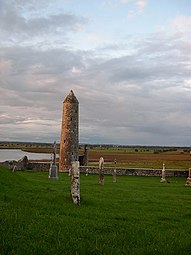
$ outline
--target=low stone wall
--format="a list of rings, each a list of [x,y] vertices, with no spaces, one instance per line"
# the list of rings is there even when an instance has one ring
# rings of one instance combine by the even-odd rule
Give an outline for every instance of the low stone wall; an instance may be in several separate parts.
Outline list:
[[[136,176],[161,176],[162,173],[162,169],[156,169],[138,168],[116,168],[116,173],[117,175]],[[16,171],[22,170],[27,171],[49,171],[50,166],[50,162],[28,162],[27,167],[23,169],[16,168]],[[188,170],[168,169],[166,169],[166,177],[174,176],[177,177],[188,177]],[[88,170],[89,175],[90,174],[98,174],[98,165],[97,167],[87,166],[80,166],[80,172],[86,174]],[[110,167],[104,167],[104,174],[109,175],[113,174],[112,173],[114,168]],[[0,163],[12,170],[9,165],[8,161]]]
[[[155,169],[137,168],[116,168],[116,174],[118,175],[137,176],[161,176],[162,172],[162,169]],[[170,176],[181,177],[188,177],[188,170],[181,170],[169,169],[171,170],[166,169],[166,177]],[[98,167],[94,167],[82,166],[80,167],[80,171],[81,173],[85,173],[88,171],[89,174],[98,174]],[[110,167],[104,167],[104,174],[112,174],[114,168]]]
[[[19,171],[49,171],[50,166],[51,162],[27,162],[27,164],[26,165],[20,164],[16,161],[6,161],[4,162],[0,162],[0,164],[1,164],[10,169],[10,170]]]
[[[49,171],[51,163],[52,162],[29,162],[27,166],[27,169],[25,170],[38,171]],[[58,168],[58,165],[57,166]]]

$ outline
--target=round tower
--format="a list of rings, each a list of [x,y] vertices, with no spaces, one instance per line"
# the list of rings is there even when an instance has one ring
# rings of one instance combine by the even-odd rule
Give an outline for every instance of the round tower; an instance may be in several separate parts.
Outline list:
[[[79,103],[72,90],[71,90],[67,97],[65,99],[63,103],[62,125],[61,134],[60,145],[59,166],[59,171],[62,172],[69,171],[70,168],[71,170],[71,162],[74,161],[78,161],[79,139],[79,108],[78,110]]]

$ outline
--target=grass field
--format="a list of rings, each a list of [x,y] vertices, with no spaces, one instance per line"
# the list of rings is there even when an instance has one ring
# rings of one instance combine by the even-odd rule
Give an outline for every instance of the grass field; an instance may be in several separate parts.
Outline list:
[[[160,178],[156,177],[135,177],[121,176],[117,178],[117,183],[112,183],[112,176],[105,176],[105,186],[103,187],[98,184],[98,175],[92,175],[87,176],[81,175],[81,206],[76,206],[72,204],[70,197],[70,180],[67,174],[59,174],[59,180],[48,180],[48,173],[42,172],[17,172],[13,173],[1,166],[0,169],[0,255],[33,254],[60,254],[75,255],[80,254],[84,255],[95,254],[148,254],[190,254],[191,246],[191,205],[190,201],[191,193],[191,189],[184,186],[185,182],[185,178],[170,178],[170,183],[160,183]]]

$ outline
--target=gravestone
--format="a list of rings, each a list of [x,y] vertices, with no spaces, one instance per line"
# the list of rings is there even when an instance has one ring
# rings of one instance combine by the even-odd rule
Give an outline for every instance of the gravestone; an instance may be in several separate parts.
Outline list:
[[[56,141],[54,141],[53,152],[53,161],[50,167],[49,172],[49,178],[52,179],[58,179],[58,170],[56,162]]]
[[[165,165],[163,162],[162,176],[160,182],[162,183],[167,182],[166,179],[166,174]]]
[[[80,205],[80,174],[79,165],[79,161],[74,161],[72,162],[71,173],[70,179],[71,181],[71,195],[73,203],[77,205]]]
[[[114,163],[114,167],[112,177],[113,182],[116,183],[117,179],[116,181],[116,163],[117,163],[115,159]]]
[[[185,186],[191,186],[191,168],[189,168],[189,174],[187,179],[186,182]]]
[[[104,161],[103,157],[100,157],[99,164],[99,182],[103,187],[104,183]]]

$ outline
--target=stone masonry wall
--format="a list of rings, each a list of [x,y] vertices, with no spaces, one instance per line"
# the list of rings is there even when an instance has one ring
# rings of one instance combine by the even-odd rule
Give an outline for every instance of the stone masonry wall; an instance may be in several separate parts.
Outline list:
[[[162,169],[155,169],[137,168],[116,168],[116,171],[117,175],[136,176],[161,176],[162,172]],[[31,171],[49,171],[50,166],[50,162],[28,162],[26,169],[22,169],[22,170]],[[166,177],[170,176],[179,177],[188,177],[188,170],[176,170],[172,169],[168,170],[167,168],[166,173]],[[86,173],[87,168],[88,169],[88,173],[91,174],[98,174],[98,166],[93,167],[91,166],[80,166],[80,172],[82,173]],[[110,174],[111,176],[113,169],[112,167],[104,167],[104,174],[108,175]],[[1,164],[3,164],[7,167],[8,167],[8,163],[7,161],[3,163]],[[21,169],[16,169],[19,170]]]
[[[161,176],[162,172],[162,169],[155,169],[137,168],[116,168],[116,174],[118,175],[137,176]],[[166,176],[184,177],[188,177],[188,170],[179,170],[169,169],[171,170],[166,170]],[[82,166],[80,168],[80,172],[82,173],[86,173],[87,168],[88,169],[88,173],[91,174],[98,174],[98,167],[94,167]],[[114,168],[110,167],[104,167],[104,174],[108,175],[109,174],[111,175],[113,171]]]

